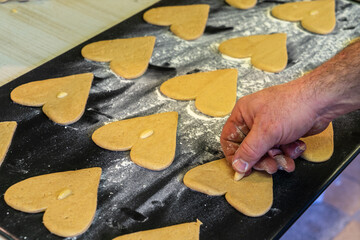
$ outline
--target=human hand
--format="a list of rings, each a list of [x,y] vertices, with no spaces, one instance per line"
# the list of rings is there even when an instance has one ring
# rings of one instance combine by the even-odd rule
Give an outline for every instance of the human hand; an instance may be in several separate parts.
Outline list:
[[[243,175],[249,175],[252,168],[266,171],[271,174],[275,173],[278,169],[282,169],[288,172],[294,171],[295,167],[294,159],[300,156],[305,149],[305,144],[298,139],[303,136],[316,134],[324,130],[332,120],[319,116],[317,106],[311,95],[313,91],[306,89],[300,78],[299,80],[280,85],[274,86],[244,97],[238,100],[229,118],[223,128],[220,140],[223,151],[228,162],[233,166],[234,170]]]
[[[223,129],[220,141],[227,160],[240,175],[249,174],[252,168],[273,173],[281,168],[289,172],[293,171],[295,167],[293,159],[299,156],[305,149],[304,143],[296,140],[301,137],[316,134],[324,130],[334,118],[360,108],[360,40],[354,42],[323,64],[304,76],[288,83],[271,87],[239,99]]]

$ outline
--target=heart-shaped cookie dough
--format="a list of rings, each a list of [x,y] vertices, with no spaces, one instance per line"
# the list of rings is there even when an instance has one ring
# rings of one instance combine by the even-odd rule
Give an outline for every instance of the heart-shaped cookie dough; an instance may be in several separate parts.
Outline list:
[[[277,18],[288,21],[301,21],[301,25],[308,31],[320,34],[327,34],[332,32],[335,27],[336,23],[335,10],[335,0],[318,0],[316,1],[311,1],[299,2],[287,3],[274,7],[271,12],[272,15]]]
[[[71,237],[76,236],[86,231],[92,223],[96,211],[97,203],[97,191],[101,174],[101,168],[96,167],[74,171],[70,171],[47,174],[29,178],[13,185],[5,191],[4,200],[8,205],[17,210],[29,213],[36,213],[45,211],[43,218],[43,222],[46,228],[54,234],[64,237]]]
[[[11,121],[7,122],[0,122],[0,167],[2,163],[9,148],[15,131],[17,126],[17,123],[14,121]]]
[[[303,153],[301,157],[309,161],[314,162],[322,162],[326,161],[330,159],[332,155],[334,150],[333,129],[332,123],[330,123],[328,127],[322,132],[318,134],[300,139],[301,140],[306,143],[306,149]]]
[[[234,170],[227,164],[226,159],[220,159],[194,168],[187,172],[184,177],[183,181],[186,186],[194,190],[213,196],[220,196],[225,194],[225,197],[229,204],[239,211],[248,216],[254,217],[263,215],[271,208],[273,201],[273,183],[272,176],[264,172],[254,171],[247,177],[245,177],[239,181],[234,180]]]
[[[198,219],[197,222],[192,222],[174,225],[172,226],[149,230],[128,234],[114,238],[113,240],[199,240],[200,225],[202,224]]]
[[[81,51],[84,58],[94,61],[105,62],[110,62],[110,69],[116,74],[126,79],[133,79],[139,77],[145,73],[148,67],[149,62],[151,58],[155,43],[156,38],[152,36],[147,36],[145,37],[140,37],[125,39],[106,40],[93,43],[86,45]]]
[[[222,42],[219,46],[219,51],[224,54],[231,57],[236,58],[244,58],[251,57],[251,62],[254,67],[270,72],[280,72],[286,67],[288,59],[286,44],[286,39],[287,37],[285,33],[275,33],[277,34],[263,35],[255,35],[235,38]]]
[[[131,150],[130,157],[133,162],[142,167],[152,170],[162,170],[170,166],[175,156],[176,142],[176,137],[178,118],[178,112],[166,112],[147,116],[113,122],[98,129],[92,134],[92,140],[99,146],[105,149],[116,151],[122,151]]]
[[[236,8],[243,9],[247,9],[251,8],[255,6],[257,2],[257,0],[225,0],[226,2],[227,3],[232,6]]]
[[[160,90],[163,94],[171,98],[179,100],[191,100],[195,99],[195,105],[198,110],[205,114],[216,117],[221,117],[225,116],[231,112],[236,102],[237,78],[237,69],[224,69],[208,72],[203,72],[179,76],[168,80],[161,85]]]
[[[45,114],[54,122],[65,125],[73,123],[80,119],[84,112],[85,106],[87,101],[93,78],[93,73],[85,73],[65,77],[49,79],[45,80],[32,82],[16,87],[11,93],[11,99],[16,103],[27,106],[43,106],[42,109]]]
[[[144,13],[143,17],[145,21],[151,24],[163,26],[170,26],[170,30],[176,35],[181,38],[185,40],[193,40],[199,38],[203,33],[205,29],[206,24],[208,17],[210,6],[206,4],[199,4],[197,5],[173,6],[160,7],[154,8],[149,10]]]

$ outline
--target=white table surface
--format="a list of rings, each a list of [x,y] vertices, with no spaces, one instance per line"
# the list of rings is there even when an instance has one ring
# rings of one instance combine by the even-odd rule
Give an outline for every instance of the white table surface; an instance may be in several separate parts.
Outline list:
[[[0,3],[0,86],[31,70],[101,32],[126,19],[147,7],[159,1],[157,0],[31,0],[27,2],[21,2],[14,0],[4,3]]]

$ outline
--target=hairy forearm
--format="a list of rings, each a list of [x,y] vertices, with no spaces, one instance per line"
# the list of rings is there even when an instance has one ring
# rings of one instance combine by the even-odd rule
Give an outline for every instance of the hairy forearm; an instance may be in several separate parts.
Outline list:
[[[297,80],[296,83],[300,85],[303,91],[307,91],[307,95],[310,100],[310,104],[315,108],[318,115],[322,118],[330,121],[339,116],[360,108],[360,41],[357,41],[344,49],[332,58],[308,74]]]

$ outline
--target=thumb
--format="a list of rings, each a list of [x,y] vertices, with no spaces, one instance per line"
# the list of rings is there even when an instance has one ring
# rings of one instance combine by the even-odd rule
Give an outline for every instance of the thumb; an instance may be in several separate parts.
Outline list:
[[[251,169],[261,158],[263,156],[267,153],[268,150],[274,146],[274,142],[267,138],[270,137],[265,135],[264,132],[260,133],[258,128],[252,128],[249,133],[244,139],[235,153],[233,159],[232,166],[234,170],[240,173],[244,173]]]

